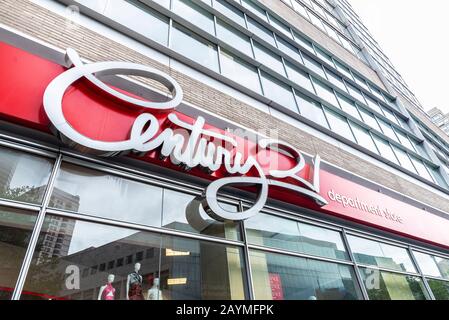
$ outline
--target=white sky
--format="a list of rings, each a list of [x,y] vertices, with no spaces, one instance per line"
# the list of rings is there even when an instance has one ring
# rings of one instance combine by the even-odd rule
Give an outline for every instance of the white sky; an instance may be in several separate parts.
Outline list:
[[[397,70],[415,94],[426,111],[437,106],[445,112],[449,112],[449,103],[447,99],[449,88],[448,78],[449,72],[449,0],[349,0],[353,8],[376,40],[384,52],[390,59]]]

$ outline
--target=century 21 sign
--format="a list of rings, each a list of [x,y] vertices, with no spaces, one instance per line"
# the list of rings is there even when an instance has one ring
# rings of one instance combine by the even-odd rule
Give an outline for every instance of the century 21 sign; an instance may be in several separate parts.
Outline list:
[[[44,108],[53,126],[71,146],[83,146],[83,150],[88,150],[102,156],[113,156],[127,152],[146,153],[159,148],[162,157],[169,157],[172,163],[189,168],[201,166],[212,173],[224,167],[230,176],[218,179],[208,185],[201,202],[202,207],[209,216],[219,221],[235,221],[244,220],[258,213],[267,202],[269,186],[275,186],[291,190],[312,199],[321,207],[328,203],[319,193],[320,189],[319,181],[320,157],[316,156],[310,169],[311,182],[298,175],[305,169],[306,164],[303,155],[288,143],[272,139],[263,139],[258,141],[258,147],[267,150],[276,150],[286,154],[294,160],[295,165],[287,170],[270,170],[266,174],[256,158],[250,155],[245,157],[238,149],[237,141],[235,138],[205,129],[205,119],[199,116],[193,124],[182,121],[175,113],[168,114],[167,120],[185,132],[176,131],[170,126],[163,128],[152,111],[173,111],[183,100],[183,92],[181,87],[172,77],[157,70],[143,65],[123,62],[103,62],[84,64],[75,50],[68,48],[66,54],[71,68],[58,76],[48,85],[44,94]],[[69,123],[64,115],[62,104],[64,95],[67,89],[78,80],[85,78],[102,91],[134,107],[149,110],[136,117],[130,131],[129,139],[117,142],[103,141],[92,139],[80,133]],[[146,77],[159,82],[170,90],[173,98],[166,102],[151,102],[136,98],[116,90],[100,80],[97,75],[118,75],[116,74]],[[219,191],[222,187],[239,184],[259,186],[258,196],[253,206],[242,212],[229,211],[219,205],[217,197]]]

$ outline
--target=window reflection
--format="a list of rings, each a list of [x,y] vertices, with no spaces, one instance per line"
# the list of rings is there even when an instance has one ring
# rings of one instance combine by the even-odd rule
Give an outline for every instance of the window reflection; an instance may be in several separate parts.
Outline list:
[[[319,256],[336,259],[348,260],[349,259],[339,232],[322,228],[312,225],[296,222],[292,220],[285,219],[264,214],[259,214],[245,221],[245,225],[247,232],[248,242],[252,244],[277,248]]]
[[[44,194],[53,165],[53,161],[45,158],[23,153],[15,150],[4,148],[0,148],[0,198],[24,202],[39,204],[42,202]]]
[[[11,299],[13,290],[17,280],[18,276],[20,270],[36,219],[37,215],[29,213],[24,211],[11,209],[0,207],[0,300],[7,300]]]
[[[162,204],[162,189],[160,188],[112,175],[102,172],[66,163],[63,163],[56,179],[55,185],[50,202],[50,207],[71,211],[84,213],[111,219],[137,223],[154,226],[160,226],[161,220]]]
[[[354,272],[351,267],[337,264],[287,256],[256,251],[250,251],[251,267],[253,278],[256,299],[273,300],[352,300],[361,299],[361,293],[355,282]]]
[[[243,264],[240,249],[207,242],[167,236],[146,232],[107,226],[55,216],[47,216],[32,261],[21,299],[54,299],[113,300],[216,299],[245,299]]]

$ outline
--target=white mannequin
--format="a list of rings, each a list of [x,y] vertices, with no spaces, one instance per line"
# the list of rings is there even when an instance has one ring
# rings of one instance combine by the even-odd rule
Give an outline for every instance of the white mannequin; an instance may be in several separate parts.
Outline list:
[[[128,275],[127,279],[126,288],[126,299],[129,300],[129,291],[131,275]],[[134,267],[134,272],[138,275],[141,268],[141,264],[140,263],[136,263]],[[142,283],[142,277],[140,274],[139,276]]]
[[[98,300],[102,300],[102,296],[104,291],[109,283],[110,286],[114,281],[115,279],[115,275],[111,274],[110,274],[107,279],[107,285],[102,286],[100,289],[98,297]],[[109,294],[111,294],[110,292]]]
[[[160,280],[159,278],[155,278],[153,282],[153,286],[148,290],[147,297],[148,300],[163,300],[162,293],[160,289],[159,290]]]

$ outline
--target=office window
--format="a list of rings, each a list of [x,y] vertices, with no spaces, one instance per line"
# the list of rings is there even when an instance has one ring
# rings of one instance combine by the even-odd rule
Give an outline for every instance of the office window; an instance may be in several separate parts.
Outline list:
[[[348,123],[348,122],[346,118],[330,110],[331,109],[324,108],[326,116],[328,120],[330,127],[330,128],[333,132],[338,134],[354,142],[356,142]]]
[[[230,19],[245,27],[246,27],[246,25],[244,15],[241,11],[230,4],[227,3],[226,0],[214,0],[214,9],[215,9]]]
[[[0,198],[17,201],[38,204],[42,203],[43,198],[53,165],[53,160],[42,157],[27,154],[11,149],[0,147]]]
[[[354,73],[353,72],[354,79],[356,83],[368,91],[370,91],[370,90],[365,80],[361,77]]]
[[[302,116],[328,129],[329,127],[328,123],[324,114],[324,111],[319,103],[304,95],[296,91],[296,98],[298,102],[299,111]]]
[[[302,58],[298,49],[286,41],[281,38],[282,37],[277,37],[277,41],[279,49],[283,52],[288,55],[296,61],[296,62],[303,63],[303,62]]]
[[[413,165],[413,164],[408,155],[406,152],[394,146],[392,146],[393,149],[400,162],[401,166],[410,171],[416,174],[417,174],[417,172]]]
[[[327,74],[327,79],[336,86],[340,88],[342,90],[346,92],[347,92],[347,89],[341,77],[337,75],[331,71],[329,69],[325,68],[326,76]]]
[[[314,48],[316,49],[316,53],[318,57],[319,57],[332,66],[334,66],[333,60],[332,60],[331,56],[330,56],[324,52],[320,49],[318,48]]]
[[[399,165],[399,163],[389,142],[381,138],[376,135],[373,135],[374,139],[377,146],[380,152],[381,156],[394,163]]]
[[[358,100],[359,101],[365,104],[366,104],[365,100],[360,90],[355,87],[349,83],[347,82],[346,81],[346,85],[351,96]]]
[[[391,139],[399,143],[400,143],[400,141],[396,135],[391,125],[380,119],[378,119],[378,122],[384,134]]]
[[[359,112],[354,102],[341,95],[337,93],[337,97],[339,102],[339,104],[342,110],[359,120],[363,121]]]
[[[183,18],[192,23],[211,34],[215,34],[214,29],[214,22],[213,15],[208,12],[204,9],[195,4],[191,1],[185,0],[173,0],[173,11]]]
[[[269,16],[270,22],[276,29],[277,29],[285,35],[290,38],[292,38],[292,35],[290,31],[290,28],[280,21],[271,15]]]
[[[277,103],[282,106],[287,108],[297,113],[298,111],[296,104],[291,87],[284,84],[278,80],[264,72],[262,72],[262,84],[264,93],[266,97]]]
[[[265,11],[251,0],[242,0],[242,5],[254,14],[260,18],[265,21],[267,21],[267,16]]]
[[[376,154],[379,154],[379,152],[369,132],[369,131],[358,125],[350,121],[349,121],[353,132],[358,144],[363,147],[368,149]]]
[[[222,74],[227,77],[236,82],[258,93],[262,93],[261,88],[259,77],[258,73],[256,68],[237,57],[233,55],[223,49],[220,51],[221,57],[221,66]]]
[[[190,31],[175,23],[173,25],[171,36],[171,46],[174,50],[196,62],[203,66],[211,69],[217,72],[219,72],[217,47],[208,41],[197,36]]]
[[[304,54],[303,53],[303,58],[305,66],[322,77],[325,78],[324,69],[323,71],[322,65],[317,62],[311,58]]]
[[[373,113],[368,112],[361,108],[359,108],[360,113],[364,122],[372,128],[379,131],[380,132],[382,132],[378,123]]]
[[[276,46],[274,38],[273,32],[263,26],[252,18],[248,17],[247,19],[248,23],[248,29],[252,32],[257,36],[263,40],[274,46]]]
[[[232,46],[238,50],[251,57],[253,57],[253,55],[249,37],[222,21],[217,18],[217,34],[218,38],[222,40],[231,46]]]
[[[314,86],[316,91],[317,95],[321,98],[334,106],[339,107],[338,102],[334,92],[332,88],[329,87],[320,81],[312,77]]]
[[[419,175],[423,178],[432,182],[434,182],[433,178],[432,177],[426,167],[422,161],[411,155],[410,156],[410,157]]]
[[[349,260],[349,257],[344,246],[341,236],[339,232],[279,217],[261,213],[245,221],[248,242],[255,245],[265,246],[275,248],[329,258],[344,260]]]
[[[369,107],[374,111],[378,112],[379,114],[383,115],[382,109],[381,108],[377,102],[373,99],[367,95],[364,95],[366,101],[368,106]]]
[[[393,270],[407,272],[416,273],[415,267],[408,252],[405,248],[398,247],[388,244],[355,236],[351,235],[348,235],[348,241],[357,262],[361,264],[375,266],[382,268],[387,268]]]
[[[305,49],[313,54],[315,54],[315,51],[313,46],[311,42],[303,38],[300,34],[293,30],[294,40]]]
[[[415,150],[407,135],[398,130],[395,130],[395,132],[399,139],[401,144],[405,147],[413,151],[415,151]]]
[[[299,258],[277,254],[267,253],[260,251],[250,250],[251,269],[254,283],[255,298],[259,300],[351,300],[363,299],[355,280],[355,276],[352,267],[326,262],[316,261],[311,259]]]
[[[286,62],[286,66],[289,79],[291,80],[301,87],[313,93],[315,92],[308,74],[300,69],[296,67],[292,64],[288,62]]]
[[[304,6],[298,1],[294,0],[292,0],[292,4],[295,11],[302,15],[306,18],[309,19],[308,13]]]
[[[282,61],[280,57],[274,54],[269,50],[255,42],[254,43],[254,47],[256,59],[262,64],[266,67],[271,69],[285,76],[285,70]]]
[[[395,123],[399,125],[400,125],[400,124],[393,112],[383,107],[382,109],[385,115],[388,119],[394,123]]]
[[[353,78],[351,73],[349,69],[336,60],[334,60],[337,70],[344,74],[344,75],[350,79],[352,79]]]

